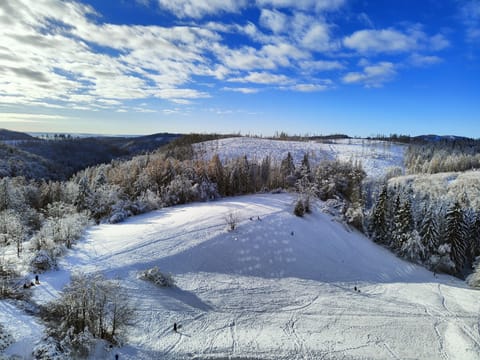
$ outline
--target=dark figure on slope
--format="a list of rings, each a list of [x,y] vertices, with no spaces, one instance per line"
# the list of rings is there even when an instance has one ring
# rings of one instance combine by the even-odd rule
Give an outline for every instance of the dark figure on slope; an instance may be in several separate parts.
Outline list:
[[[177,332],[177,323],[175,322],[173,326],[174,333],[175,332]]]

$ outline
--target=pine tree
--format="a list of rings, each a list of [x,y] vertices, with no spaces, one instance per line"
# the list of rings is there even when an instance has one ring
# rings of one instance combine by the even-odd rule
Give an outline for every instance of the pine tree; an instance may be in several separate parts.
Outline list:
[[[370,232],[372,237],[375,242],[382,244],[387,244],[388,238],[388,225],[387,216],[388,194],[388,188],[386,184],[382,190],[373,209],[370,224]]]
[[[290,152],[289,151],[286,158],[282,160],[281,165],[281,174],[284,185],[290,186],[294,185],[296,179],[294,179],[295,175],[295,168],[293,158]]]
[[[308,180],[310,182],[312,181],[311,170],[309,158],[308,153],[305,153],[301,163],[299,174],[300,179],[301,178],[304,178]]]
[[[472,222],[470,237],[471,235],[471,257],[474,259],[479,256],[480,256],[480,212],[476,212],[478,213],[475,213],[473,223]]]
[[[269,156],[267,156],[262,160],[260,174],[261,177],[262,187],[269,188],[270,183],[271,169],[271,161]]]
[[[208,176],[211,181],[217,184],[218,191],[223,197],[226,193],[226,189],[224,175],[224,170],[218,154],[215,154],[210,161],[208,165]]]
[[[414,262],[419,263],[425,258],[425,248],[423,244],[420,236],[416,230],[413,230],[409,235],[404,236],[405,240],[402,245],[400,251],[400,255]]]
[[[411,203],[408,198],[400,204],[400,198],[398,195],[396,202],[392,236],[393,234],[393,243],[392,245],[395,250],[402,251],[404,248],[404,243],[407,242],[410,237],[413,230],[413,220],[411,208]]]
[[[455,265],[455,270],[457,275],[461,275],[466,261],[467,237],[467,230],[464,218],[464,214],[459,202],[455,202],[448,210],[446,214],[446,228],[445,237],[446,243],[450,244],[451,248],[451,258]]]
[[[424,260],[434,253],[438,246],[439,242],[439,236],[437,220],[432,208],[425,208],[425,209],[420,227],[420,235],[425,252],[425,256]]]

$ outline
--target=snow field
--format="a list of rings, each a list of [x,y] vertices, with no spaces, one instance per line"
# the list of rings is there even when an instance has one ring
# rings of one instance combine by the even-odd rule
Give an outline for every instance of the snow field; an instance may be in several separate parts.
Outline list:
[[[327,143],[323,143],[312,141],[307,142],[274,140],[244,137],[237,137],[210,141],[194,145],[194,149],[199,157],[207,160],[218,154],[223,162],[232,159],[247,155],[248,159],[260,161],[268,155],[273,160],[279,162],[290,152],[296,164],[300,164],[306,152],[309,156],[311,163],[316,163],[323,160],[360,161],[365,171],[369,177],[376,178],[383,176],[389,167],[399,167],[404,169],[404,157],[405,145],[388,143],[389,142],[360,139],[350,139],[332,140]]]
[[[103,272],[107,277],[120,279],[134,309],[134,319],[126,335],[126,345],[108,354],[119,353],[121,359],[422,359],[478,359],[480,355],[479,315],[480,311],[479,292],[466,288],[463,282],[448,276],[435,276],[423,268],[401,260],[361,235],[317,210],[304,218],[297,218],[292,213],[295,198],[287,194],[245,196],[212,202],[173,207],[132,218],[121,224],[92,227],[81,242],[62,260],[61,271],[41,275],[42,286],[34,288],[34,299],[41,304],[57,296],[72,271]],[[177,283],[175,288],[159,288],[138,278],[139,272],[154,266],[172,273]],[[240,218],[239,227],[233,232],[226,231],[225,215],[232,211]],[[182,326],[177,334],[172,331],[174,321]],[[353,291],[356,285],[361,292]]]

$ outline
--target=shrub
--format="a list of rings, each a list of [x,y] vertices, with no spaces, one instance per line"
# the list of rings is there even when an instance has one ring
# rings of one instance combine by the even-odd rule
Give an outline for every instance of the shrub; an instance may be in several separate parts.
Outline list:
[[[225,217],[225,223],[226,221],[228,231],[234,231],[238,224],[239,218],[238,220],[238,215],[234,212],[230,211]]]
[[[152,268],[144,271],[140,274],[140,279],[144,280],[149,281],[161,287],[172,287],[176,284],[171,274],[167,273],[163,273],[159,270],[160,269],[156,266]]]
[[[303,217],[305,213],[305,209],[303,201],[300,198],[299,201],[298,199],[294,208],[294,214],[299,217]]]
[[[54,259],[50,256],[47,250],[39,250],[34,256],[31,261],[30,264],[31,267],[34,272],[41,272],[49,270],[56,267],[56,263]]]

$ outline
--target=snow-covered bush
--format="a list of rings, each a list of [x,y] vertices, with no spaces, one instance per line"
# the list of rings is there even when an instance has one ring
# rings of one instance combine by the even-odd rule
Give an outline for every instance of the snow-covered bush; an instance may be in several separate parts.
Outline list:
[[[95,338],[91,332],[86,327],[84,331],[77,333],[76,334],[73,325],[67,332],[65,336],[61,341],[61,348],[72,349],[72,357],[77,358],[87,358],[94,346],[95,342]]]
[[[144,212],[139,210],[138,206],[128,201],[123,200],[112,206],[111,214],[108,219],[108,223],[112,224],[119,223],[123,221],[127,218],[139,213]]]
[[[71,359],[72,355],[69,350],[60,346],[56,340],[51,337],[49,337],[33,348],[32,354],[34,359],[41,360],[64,360]]]
[[[55,259],[51,257],[48,251],[44,249],[42,249],[37,252],[33,257],[30,262],[31,269],[35,272],[41,272],[49,270],[55,267],[56,263]]]
[[[234,231],[236,228],[238,224],[239,220],[238,215],[236,212],[230,211],[225,217],[224,219],[227,226],[227,230],[230,231]]]
[[[95,275],[73,274],[71,283],[65,287],[59,299],[47,305],[43,308],[42,316],[48,324],[50,334],[59,341],[62,346],[71,347],[76,351],[85,352],[91,348],[92,339],[104,339],[117,344],[119,331],[126,325],[132,315],[132,310],[118,283],[104,279],[101,275]]]
[[[353,226],[354,227],[358,230],[363,232],[363,223],[364,221],[363,210],[360,204],[356,203],[352,204],[350,204],[347,208],[345,214],[345,218],[348,224]]]
[[[451,251],[450,244],[443,244],[438,247],[437,254],[432,255],[427,262],[430,268],[437,272],[442,273],[453,274],[455,271],[455,264],[452,260],[450,255]]]
[[[466,280],[468,284],[472,287],[476,288],[480,288],[480,256],[478,257],[477,257],[474,264],[473,263],[474,272],[468,276]]]
[[[302,200],[303,199],[298,199],[295,205],[294,210],[294,214],[299,217],[303,217],[305,213],[305,209],[304,204]]]
[[[140,274],[140,279],[144,280],[149,281],[159,286],[164,287],[172,287],[175,285],[175,281],[170,273],[162,273],[159,269],[159,268],[155,266],[154,268],[148,269],[144,271]]]

